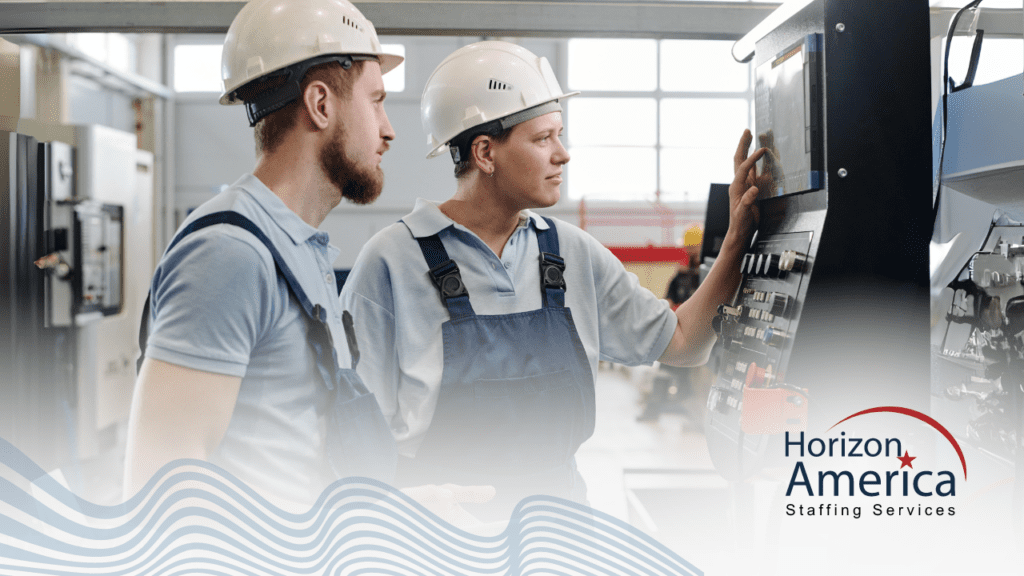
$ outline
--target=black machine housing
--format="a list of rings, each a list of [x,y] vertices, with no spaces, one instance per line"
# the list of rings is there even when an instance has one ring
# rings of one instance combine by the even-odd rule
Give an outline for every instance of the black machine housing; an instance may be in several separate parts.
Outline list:
[[[928,0],[815,0],[757,42],[754,64],[758,70],[756,143],[770,148],[767,167],[777,179],[774,189],[761,191],[759,228],[743,261],[743,280],[732,306],[725,306],[716,320],[722,359],[708,402],[707,443],[716,468],[727,479],[747,478],[779,457],[785,430],[819,436],[839,420],[862,409],[880,406],[901,406],[929,413],[929,308],[928,245],[932,227],[929,20]],[[791,84],[767,82],[778,66],[792,66],[801,57],[803,77],[793,76]]]

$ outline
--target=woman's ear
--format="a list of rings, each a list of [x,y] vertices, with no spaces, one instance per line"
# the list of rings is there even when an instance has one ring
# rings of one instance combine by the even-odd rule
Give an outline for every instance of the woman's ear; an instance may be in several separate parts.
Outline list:
[[[475,166],[486,175],[492,175],[495,169],[493,154],[494,146],[494,142],[490,136],[482,135],[475,138],[470,148],[470,157],[473,165]]]

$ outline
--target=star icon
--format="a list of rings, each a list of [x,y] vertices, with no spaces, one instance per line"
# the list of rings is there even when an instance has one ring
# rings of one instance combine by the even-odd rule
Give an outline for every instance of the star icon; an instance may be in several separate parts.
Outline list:
[[[902,462],[900,469],[904,467],[909,467],[913,469],[912,462],[917,457],[911,457],[906,450],[904,456],[897,458]]]

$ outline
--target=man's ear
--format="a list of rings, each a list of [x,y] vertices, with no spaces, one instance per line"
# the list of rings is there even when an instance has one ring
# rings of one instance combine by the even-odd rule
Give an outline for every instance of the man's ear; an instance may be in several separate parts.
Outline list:
[[[302,96],[302,103],[305,114],[314,129],[320,130],[324,130],[328,127],[330,116],[336,111],[334,111],[329,97],[331,93],[326,84],[320,81],[312,81],[304,90]]]
[[[493,155],[494,147],[494,141],[490,136],[484,135],[480,135],[475,138],[470,148],[470,158],[473,165],[486,174],[492,174],[495,168]]]

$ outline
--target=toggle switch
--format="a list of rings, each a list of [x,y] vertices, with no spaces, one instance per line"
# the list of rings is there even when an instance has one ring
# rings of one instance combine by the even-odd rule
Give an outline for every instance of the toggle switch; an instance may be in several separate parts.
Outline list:
[[[765,259],[763,275],[769,278],[778,278],[780,274],[780,255],[776,254],[767,254]]]
[[[743,259],[741,262],[740,270],[741,274],[748,274],[752,268],[754,260],[756,257],[756,255],[747,253],[749,254],[744,255]]]
[[[777,348],[782,346],[786,338],[786,333],[778,328],[772,327],[765,330],[762,340],[765,344]]]

